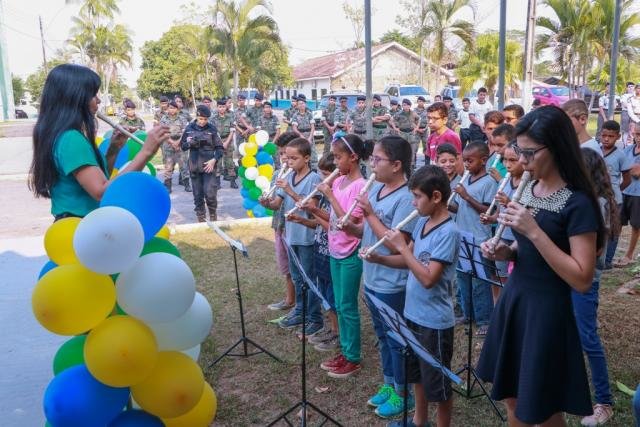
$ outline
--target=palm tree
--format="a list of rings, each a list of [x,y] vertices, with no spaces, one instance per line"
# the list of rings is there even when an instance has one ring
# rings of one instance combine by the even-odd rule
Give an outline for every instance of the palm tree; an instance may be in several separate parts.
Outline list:
[[[217,0],[214,12],[214,25],[208,28],[208,37],[211,42],[211,54],[221,56],[226,62],[233,74],[233,97],[237,98],[240,74],[245,73],[251,74],[251,68],[260,63],[263,57],[268,51],[281,43],[276,22],[269,14],[259,13],[261,8],[266,10],[270,15],[272,11],[270,3],[266,0],[246,0],[236,3],[232,0]]]
[[[112,20],[116,14],[120,14],[120,10],[117,4],[118,0],[65,0],[66,4],[75,3],[83,3],[80,9],[80,13],[90,18],[95,22],[96,26],[99,25],[102,19]]]

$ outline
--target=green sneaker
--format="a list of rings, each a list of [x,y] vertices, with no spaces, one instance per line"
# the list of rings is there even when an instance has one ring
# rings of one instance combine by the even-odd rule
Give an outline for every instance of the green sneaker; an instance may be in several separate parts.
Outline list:
[[[398,395],[394,391],[393,393],[386,402],[376,408],[375,412],[379,417],[384,418],[392,418],[402,414],[404,409],[404,398]],[[415,406],[415,400],[412,395],[409,395],[408,405],[407,407],[409,412],[413,410]]]
[[[385,403],[389,399],[391,395],[395,393],[393,386],[388,384],[382,384],[375,395],[370,398],[367,402],[368,406],[377,407]]]

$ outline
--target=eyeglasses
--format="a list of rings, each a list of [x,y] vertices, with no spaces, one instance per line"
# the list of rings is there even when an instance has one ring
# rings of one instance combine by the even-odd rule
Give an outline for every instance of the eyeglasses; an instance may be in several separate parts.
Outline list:
[[[378,157],[379,156],[372,156],[370,159],[371,162],[374,166],[381,161],[391,161],[390,159]]]
[[[547,148],[549,147],[545,146],[537,149],[523,149],[521,148],[517,145],[513,145],[513,149],[516,155],[516,156],[520,157],[521,155],[528,161],[529,161],[533,160],[537,152],[538,152]]]
[[[445,117],[435,116],[427,116],[427,120],[430,121],[434,121],[443,120],[444,118]]]

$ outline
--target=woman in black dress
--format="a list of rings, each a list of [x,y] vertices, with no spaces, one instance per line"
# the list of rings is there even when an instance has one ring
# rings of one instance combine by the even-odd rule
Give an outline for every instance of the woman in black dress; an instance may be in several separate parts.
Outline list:
[[[516,240],[510,247],[500,242],[496,247],[490,241],[482,244],[483,255],[492,260],[515,260],[515,267],[493,312],[490,326],[478,364],[478,375],[485,381],[493,383],[492,396],[495,400],[503,400],[507,407],[509,426],[538,424],[542,426],[565,426],[563,412],[584,416],[592,413],[589,388],[579,337],[572,308],[571,288],[583,293],[590,288],[594,272],[597,251],[603,246],[605,231],[597,200],[581,154],[578,141],[570,119],[560,108],[546,105],[527,114],[516,126],[517,142],[515,148],[520,161],[533,178],[526,186],[519,204],[511,201],[498,220],[513,229]]]

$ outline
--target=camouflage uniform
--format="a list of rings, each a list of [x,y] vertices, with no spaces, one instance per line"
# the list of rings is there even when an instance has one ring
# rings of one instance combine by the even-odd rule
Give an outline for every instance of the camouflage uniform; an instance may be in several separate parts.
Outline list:
[[[181,109],[178,114],[183,116],[187,121],[189,123],[193,120],[188,109],[186,108]]]
[[[236,131],[235,138],[236,148],[242,143],[246,141],[245,137],[241,134],[247,130],[242,124],[241,118],[246,117],[247,111],[247,106],[241,107],[237,106],[233,112],[237,133]]]
[[[402,111],[401,109],[396,106],[395,107],[392,105],[388,112],[391,117],[391,118],[389,122],[395,121],[394,120],[398,113]],[[387,129],[386,135],[398,135],[398,133],[394,130],[392,126],[388,126]]]
[[[280,130],[280,124],[278,119],[273,113],[267,118],[264,113],[257,121],[257,127],[268,132],[270,141],[273,141],[273,139],[276,135],[279,128]]]
[[[135,115],[133,119],[130,119],[126,116],[120,119],[119,124],[125,127],[125,129],[129,128],[130,127],[134,127],[141,130],[145,130],[145,124],[144,122],[139,116]]]
[[[349,120],[351,124],[351,128],[350,131],[362,137],[366,134],[366,124],[367,120],[366,115],[366,107],[359,108],[358,107],[349,114]]]
[[[377,123],[379,124],[373,123],[373,137],[375,140],[379,140],[387,134],[388,122]],[[376,117],[389,116],[390,114],[386,106],[381,105],[378,107],[373,106],[371,112],[372,110],[372,117]]]
[[[399,135],[409,142],[412,148],[412,168],[415,168],[416,156],[417,148],[418,150],[419,139],[413,130],[420,120],[419,116],[413,111],[406,112],[401,111],[394,116],[393,120],[396,126],[399,130]]]
[[[160,108],[154,112],[154,123],[159,123],[162,117],[168,114],[166,110],[162,110],[162,108]]]
[[[418,139],[418,149],[422,141],[423,148],[426,154],[428,152],[427,147],[427,142],[429,134],[428,124],[427,111],[426,107],[424,108],[417,107],[413,110],[418,116],[420,118],[419,123],[419,127],[424,133],[417,132],[416,135]]]
[[[218,162],[216,167],[219,173],[229,178],[233,181],[236,176],[236,166],[233,159],[234,147],[232,140],[224,151],[222,162]],[[234,115],[227,111],[222,117],[216,112],[211,118],[211,122],[217,129],[219,136],[223,143],[227,140],[231,132],[231,128],[234,120]]]
[[[458,113],[457,109],[453,103],[452,103],[448,111],[447,122],[446,126],[453,130],[455,130],[456,125],[458,118]]]
[[[183,155],[183,151],[179,148],[175,148],[168,143],[170,142],[164,142],[162,146],[162,152],[163,156],[165,184],[170,192],[171,190],[171,180],[176,163],[178,164],[180,177],[179,181],[183,182],[189,178],[189,173],[184,160],[186,156]],[[185,129],[189,123],[183,115],[178,114],[172,117],[167,113],[160,118],[160,124],[168,126],[171,139],[174,141],[179,141]]]
[[[257,107],[255,106],[251,106],[247,111],[245,115],[245,117],[249,119],[249,123],[254,129],[257,125],[258,121],[263,114],[263,107],[261,106]]]
[[[315,148],[315,144],[313,136],[311,133],[311,126],[315,123],[312,112],[307,108],[303,114],[298,110],[292,115],[291,120],[292,125],[297,123],[297,128],[300,133],[310,142],[311,146],[311,169],[317,170],[318,158],[317,153]]]
[[[327,106],[322,112],[322,116],[330,126],[334,126],[335,122],[335,115],[337,108],[334,104],[334,106]],[[329,153],[331,148],[331,144],[333,136],[331,132],[327,128],[323,126],[324,145],[323,152],[323,156]]]
[[[348,108],[337,107],[337,108],[334,114],[334,124],[336,124],[339,129],[346,131],[348,121],[350,116],[350,112]]]

